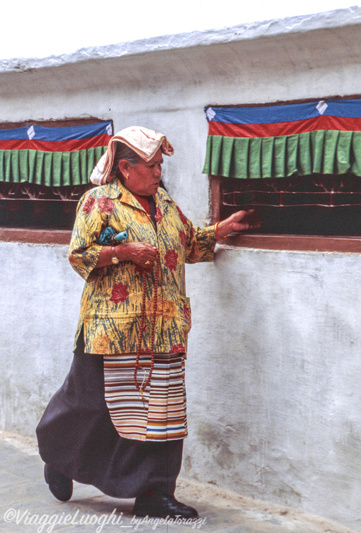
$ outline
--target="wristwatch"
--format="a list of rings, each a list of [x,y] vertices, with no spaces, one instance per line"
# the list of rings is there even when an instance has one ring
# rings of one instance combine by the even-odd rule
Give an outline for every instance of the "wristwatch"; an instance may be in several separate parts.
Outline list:
[[[118,264],[120,262],[117,256],[116,255],[116,251],[114,246],[112,246],[112,255],[113,253],[111,260],[113,264]]]

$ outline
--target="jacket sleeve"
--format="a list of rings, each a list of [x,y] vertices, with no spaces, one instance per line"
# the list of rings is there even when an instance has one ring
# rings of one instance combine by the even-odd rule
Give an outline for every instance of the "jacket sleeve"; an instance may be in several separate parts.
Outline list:
[[[178,206],[177,209],[181,220],[184,226],[186,235],[186,263],[209,262],[213,260],[215,246],[217,241],[214,226],[210,226],[205,228],[194,227],[191,221],[187,219]]]
[[[69,260],[74,270],[89,283],[94,279],[94,270],[98,261],[102,246],[96,243],[102,230],[107,224],[106,216],[97,207],[96,200],[89,191],[81,198],[78,205],[76,218],[72,234],[69,250]]]

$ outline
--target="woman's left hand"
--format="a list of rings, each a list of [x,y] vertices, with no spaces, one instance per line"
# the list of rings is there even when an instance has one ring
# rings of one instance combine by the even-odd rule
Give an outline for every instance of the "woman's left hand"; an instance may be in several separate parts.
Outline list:
[[[222,239],[226,238],[228,234],[237,231],[246,231],[254,229],[258,229],[262,224],[262,222],[256,214],[254,209],[249,210],[242,210],[235,213],[226,219],[218,223],[217,228],[217,236]]]

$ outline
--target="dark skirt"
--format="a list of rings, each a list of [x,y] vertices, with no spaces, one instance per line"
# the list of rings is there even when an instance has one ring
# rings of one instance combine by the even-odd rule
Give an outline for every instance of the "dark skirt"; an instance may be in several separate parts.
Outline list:
[[[163,442],[143,442],[120,437],[113,425],[104,398],[103,356],[99,355],[85,354],[82,339],[76,349],[70,371],[62,386],[51,399],[36,429],[40,456],[47,463],[66,476],[81,483],[93,485],[109,496],[121,498],[133,498],[151,489],[157,489],[168,494],[174,494],[176,482],[181,466],[183,439]]]

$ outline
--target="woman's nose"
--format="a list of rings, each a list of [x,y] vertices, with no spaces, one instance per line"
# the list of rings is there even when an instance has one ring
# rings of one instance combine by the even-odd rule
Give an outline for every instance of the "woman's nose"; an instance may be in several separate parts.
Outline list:
[[[154,168],[154,176],[158,178],[162,177],[161,176],[162,169],[160,165],[156,165]]]

